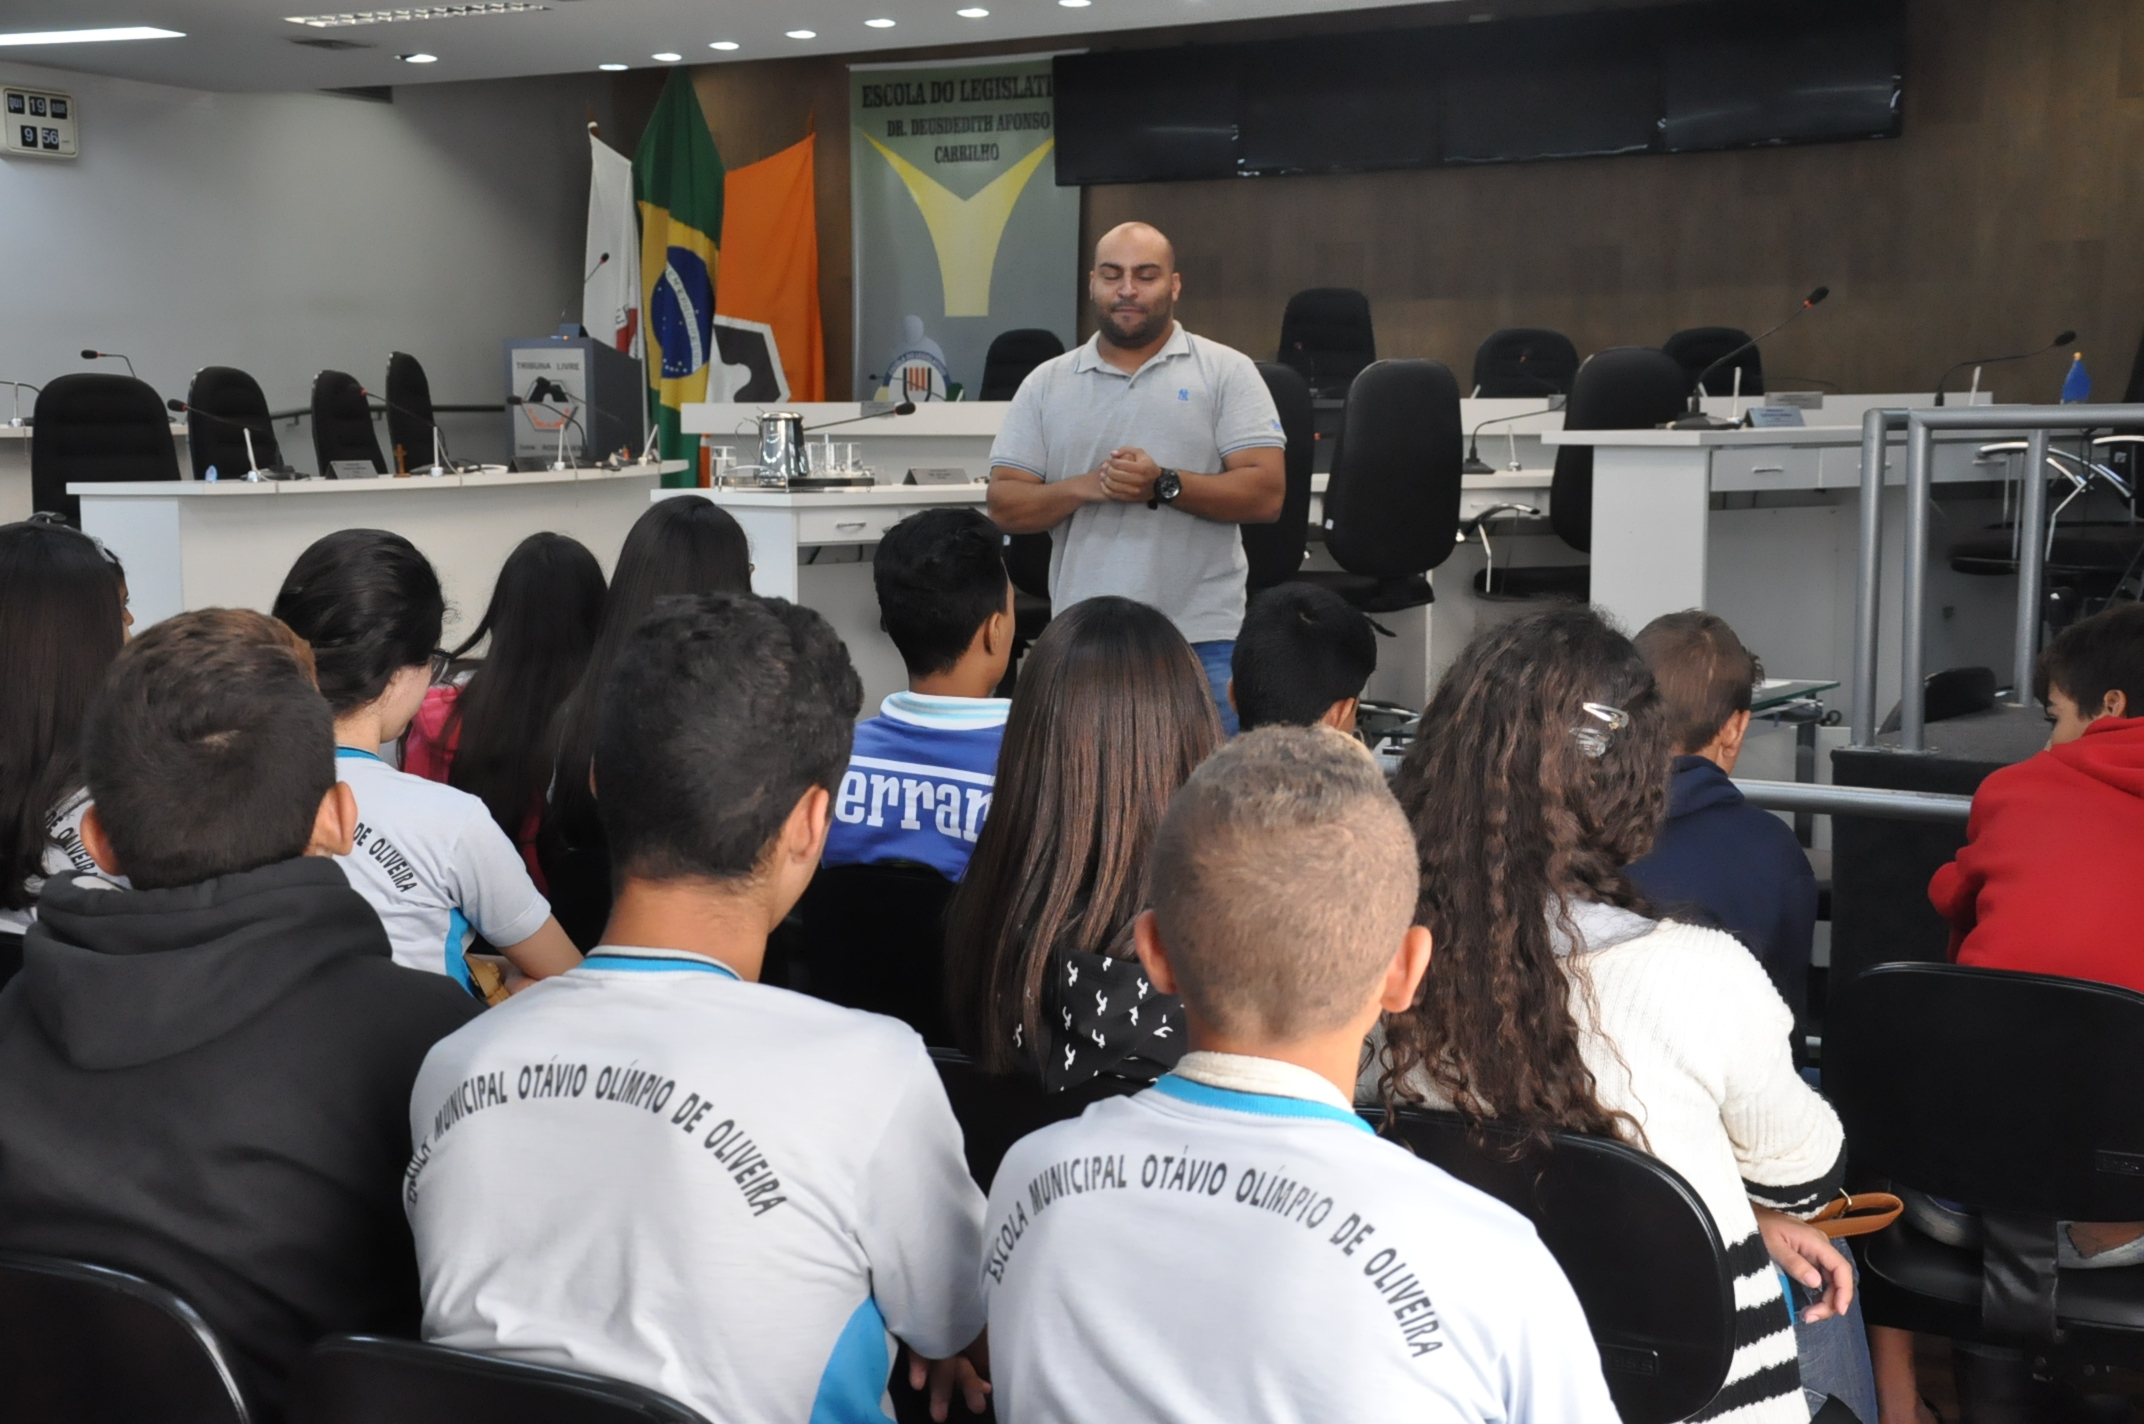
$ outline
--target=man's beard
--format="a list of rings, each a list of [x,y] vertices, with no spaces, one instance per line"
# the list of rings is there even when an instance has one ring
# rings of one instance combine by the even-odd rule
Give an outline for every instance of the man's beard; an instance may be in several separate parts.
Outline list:
[[[1173,301],[1163,298],[1152,311],[1146,313],[1140,324],[1128,331],[1121,331],[1114,320],[1118,314],[1111,306],[1097,306],[1100,319],[1098,329],[1101,340],[1121,349],[1136,349],[1146,346],[1167,331],[1173,319]]]

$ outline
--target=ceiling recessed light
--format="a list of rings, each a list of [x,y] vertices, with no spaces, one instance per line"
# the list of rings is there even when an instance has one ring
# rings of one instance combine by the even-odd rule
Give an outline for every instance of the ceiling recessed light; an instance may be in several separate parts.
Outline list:
[[[25,46],[137,40],[184,37],[183,32],[153,27],[131,26],[0,34],[0,46]]]
[[[896,23],[892,18],[872,18],[864,22],[868,27],[881,29],[894,27]]]
[[[723,40],[710,43],[709,47],[715,50],[728,52],[737,50],[739,46],[738,42]]]
[[[798,40],[808,40],[816,38],[816,32],[809,29],[795,29],[786,32],[787,37]]]
[[[546,11],[550,7],[535,0],[479,0],[479,2],[409,7],[386,10],[358,11],[284,17],[287,22],[315,28],[330,28],[439,19],[494,16]]]
[[[980,7],[966,7],[955,12],[959,17],[967,19],[978,19],[987,17],[990,13],[988,9]]]
[[[396,57],[403,62],[413,64],[428,64],[437,62],[437,56],[427,53],[417,52],[397,55]]]
[[[607,72],[622,72],[628,70],[629,66],[622,63],[603,63],[598,66],[599,70]]]
[[[1093,0],[1056,0],[1059,5],[1066,8],[1085,8],[1091,4]]]
[[[669,63],[679,62],[682,57],[679,53],[665,51],[654,53],[651,57],[658,62]]]

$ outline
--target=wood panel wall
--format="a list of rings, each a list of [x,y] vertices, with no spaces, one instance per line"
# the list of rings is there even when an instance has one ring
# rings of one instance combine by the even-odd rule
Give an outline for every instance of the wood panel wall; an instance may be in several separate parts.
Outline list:
[[[1656,345],[1678,328],[1719,323],[1761,330],[1818,283],[1831,286],[1831,302],[1767,344],[1767,374],[1821,378],[1858,391],[1924,391],[1951,360],[2037,346],[2074,326],[2101,401],[2121,396],[2144,323],[2144,0],[1911,0],[1904,136],[1897,140],[1695,155],[1580,160],[1483,168],[1092,187],[1083,195],[1083,242],[1132,217],[1160,225],[1179,245],[1185,325],[1264,358],[1273,354],[1286,297],[1308,285],[1358,286],[1370,295],[1381,355],[1441,358],[1466,378],[1479,340],[1500,325],[1563,329],[1584,353],[1617,344]],[[693,76],[721,154],[733,166],[766,156],[818,126],[821,284],[830,392],[848,389],[851,366],[847,60],[990,52],[967,49],[701,66]],[[1094,37],[1094,48],[1256,37],[1385,23],[1461,23],[1480,3]],[[1989,373],[2003,398],[2054,399],[2068,353]],[[1500,14],[1598,6],[1549,2],[1495,5]]]

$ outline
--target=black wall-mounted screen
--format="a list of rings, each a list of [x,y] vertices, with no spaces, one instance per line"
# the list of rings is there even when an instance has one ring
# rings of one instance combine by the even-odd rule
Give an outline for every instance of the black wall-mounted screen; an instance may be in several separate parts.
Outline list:
[[[1268,42],[1106,51],[1056,59],[1056,181],[1061,185],[1357,171],[1643,153],[1667,153],[1897,136],[1904,60],[1904,0],[1710,0],[1697,4],[1469,25],[1444,25]]]

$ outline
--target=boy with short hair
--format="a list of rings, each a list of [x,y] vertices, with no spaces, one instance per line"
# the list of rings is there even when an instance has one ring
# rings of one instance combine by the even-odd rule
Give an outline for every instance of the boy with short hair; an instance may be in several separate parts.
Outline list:
[[[826,865],[901,862],[928,866],[955,882],[961,878],[989,807],[1009,701],[994,695],[1008,668],[1014,633],[1013,589],[1003,561],[1003,537],[987,517],[973,508],[926,509],[888,529],[874,556],[873,574],[884,629],[901,654],[910,676],[910,687],[883,699],[880,714],[857,725],[851,757],[836,794],[825,856]]]
[[[1929,898],[1952,926],[1952,955],[1958,963],[2088,979],[2144,991],[2144,899],[2136,867],[2144,857],[2144,692],[2144,604],[2115,605],[2062,631],[2040,655],[2034,691],[2047,706],[2053,723],[2048,750],[1988,775],[1974,795],[1966,847],[1932,879]]]
[[[1671,910],[1680,903],[1699,907],[1752,951],[1800,1023],[1808,1016],[1807,983],[1818,897],[1813,869],[1791,829],[1775,815],[1749,804],[1730,779],[1749,726],[1754,687],[1763,679],[1763,667],[1723,619],[1695,609],[1659,616],[1633,639],[1654,674],[1668,713],[1674,747],[1668,812],[1650,852],[1627,868],[1627,874],[1659,908]]]
[[[331,712],[314,685],[310,651],[281,624],[250,610],[205,610],[178,615],[139,635],[117,658],[84,727],[85,845],[104,873],[129,877],[131,890],[87,874],[52,876],[24,944],[24,968],[0,999],[0,1247],[85,1260],[151,1278],[192,1302],[232,1349],[245,1388],[264,1417],[280,1417],[287,1369],[316,1338],[337,1331],[406,1333],[419,1316],[413,1252],[397,1193],[411,1147],[403,1110],[424,1053],[481,1009],[451,980],[396,967],[381,922],[331,857],[349,852],[357,808],[349,788],[337,782]]]
[[[878,1419],[894,1335],[933,1361],[956,1355],[984,1325],[975,1276],[983,1202],[965,1167],[961,1133],[921,1039],[903,1024],[757,983],[768,934],[798,899],[818,865],[860,698],[860,684],[834,631],[814,611],[745,593],[668,600],[634,633],[600,699],[592,769],[618,890],[603,940],[579,967],[536,984],[432,1051],[408,1106],[416,1148],[404,1191],[422,1272],[426,1340],[635,1381],[731,1424]]]
[[[1382,1014],[1409,1006],[1430,958],[1429,931],[1412,924],[1418,872],[1414,840],[1377,767],[1360,745],[1326,729],[1267,729],[1246,733],[1204,762],[1174,798],[1152,853],[1152,908],[1135,923],[1138,954],[1156,990],[1181,994],[1192,1051],[1148,1092],[1108,1100],[1023,1140],[1005,1157],[991,1193],[983,1262],[997,1413],[1009,1424],[1070,1420],[1256,1421],[1407,1418],[1583,1424],[1616,1418],[1586,1321],[1568,1283],[1523,1217],[1372,1133],[1350,1104],[1364,1038]]]
[[[1368,617],[1336,593],[1313,584],[1284,583],[1258,593],[1251,602],[1234,647],[1228,693],[1244,731],[1266,725],[1323,725],[1352,734],[1362,691],[1376,668],[1377,652],[1373,627]]]

